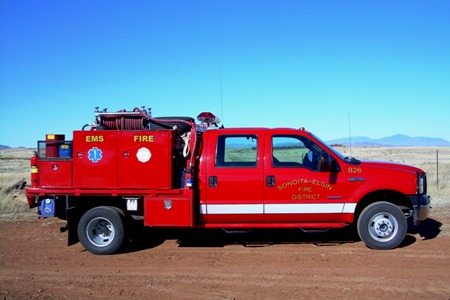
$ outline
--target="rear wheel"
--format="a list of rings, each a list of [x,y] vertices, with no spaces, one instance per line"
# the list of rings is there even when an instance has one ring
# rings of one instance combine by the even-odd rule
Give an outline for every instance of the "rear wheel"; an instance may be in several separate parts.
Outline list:
[[[123,218],[118,209],[113,207],[103,206],[99,207],[93,208],[86,212],[81,218],[78,225],[78,235],[80,242],[86,250],[94,254],[98,254],[103,255],[115,253],[123,245],[125,238],[125,231]]]
[[[361,239],[369,248],[383,250],[393,249],[402,243],[405,238],[407,230],[407,221],[403,212],[398,207],[391,203],[387,202],[377,202],[366,207],[360,214],[357,224],[357,230]]]

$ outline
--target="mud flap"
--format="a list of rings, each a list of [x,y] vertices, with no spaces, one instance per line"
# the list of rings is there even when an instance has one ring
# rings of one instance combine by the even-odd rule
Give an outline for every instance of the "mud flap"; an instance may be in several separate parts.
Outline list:
[[[68,236],[68,246],[74,245],[75,244],[79,242],[79,240],[77,230],[80,217],[79,212],[76,208],[77,207],[71,207],[66,210],[67,216]]]

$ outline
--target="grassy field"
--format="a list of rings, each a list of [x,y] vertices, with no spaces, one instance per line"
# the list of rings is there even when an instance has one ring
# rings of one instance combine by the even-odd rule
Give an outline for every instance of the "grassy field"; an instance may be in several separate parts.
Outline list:
[[[29,209],[25,198],[24,190],[19,191],[15,189],[15,184],[24,179],[29,183],[30,181],[30,157],[33,155],[34,149],[8,149],[4,150],[0,150],[0,220],[16,220],[32,218],[36,218],[35,209]]]
[[[428,180],[428,193],[432,198],[432,215],[437,217],[450,215],[450,147],[351,147],[336,147],[337,150],[346,155],[355,157],[361,159],[380,160],[396,162],[412,165],[422,168],[427,172]],[[24,178],[29,184],[30,180],[30,169],[29,160],[33,153],[34,149],[7,149],[5,150],[0,150],[0,220],[13,220],[31,218],[35,217],[34,209],[30,210],[27,205],[24,191],[16,191],[13,186]]]

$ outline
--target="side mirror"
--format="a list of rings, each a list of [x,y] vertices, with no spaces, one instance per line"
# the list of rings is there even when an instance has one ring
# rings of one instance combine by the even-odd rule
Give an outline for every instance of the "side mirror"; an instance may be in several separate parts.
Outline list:
[[[330,171],[334,173],[340,172],[341,170],[341,169],[338,163],[335,159],[332,159],[331,164],[331,166]]]
[[[319,159],[319,170],[322,172],[339,172],[340,170],[339,164],[338,164],[336,160],[331,157],[328,153],[321,153]]]
[[[330,171],[331,167],[331,159],[329,154],[327,153],[321,153],[319,157],[319,171],[323,172],[327,172]]]

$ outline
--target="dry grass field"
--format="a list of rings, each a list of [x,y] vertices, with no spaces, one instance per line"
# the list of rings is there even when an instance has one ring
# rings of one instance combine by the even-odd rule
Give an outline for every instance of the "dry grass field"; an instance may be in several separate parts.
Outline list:
[[[131,244],[121,253],[109,256],[95,256],[84,250],[80,243],[67,248],[67,234],[59,231],[64,222],[53,218],[37,221],[34,209],[28,209],[23,192],[15,190],[15,184],[24,178],[29,182],[29,158],[34,150],[28,149],[0,150],[0,296],[4,299],[236,299],[437,299],[450,300],[450,238],[448,225],[450,221],[450,147],[356,147],[338,149],[345,154],[362,159],[385,160],[415,165],[426,170],[428,174],[428,192],[431,196],[433,207],[429,221],[409,233],[403,244],[391,251],[377,251],[369,249],[361,242],[348,238],[348,234],[306,234],[299,231],[268,231],[242,236],[229,236],[217,231],[189,233],[181,232],[143,234],[143,243]],[[436,150],[439,157],[439,172],[437,175]]]
[[[337,147],[338,151],[346,155],[361,159],[380,160],[396,162],[416,166],[423,169],[427,172],[428,193],[431,197],[432,205],[432,215],[438,217],[446,217],[450,216],[450,147],[352,147],[352,149],[345,147]]]
[[[15,185],[23,179],[28,183],[30,182],[30,157],[34,154],[34,149],[5,149],[0,151],[0,221],[11,220],[19,220],[35,218],[34,210],[30,210],[26,203],[25,190],[17,191]]]

